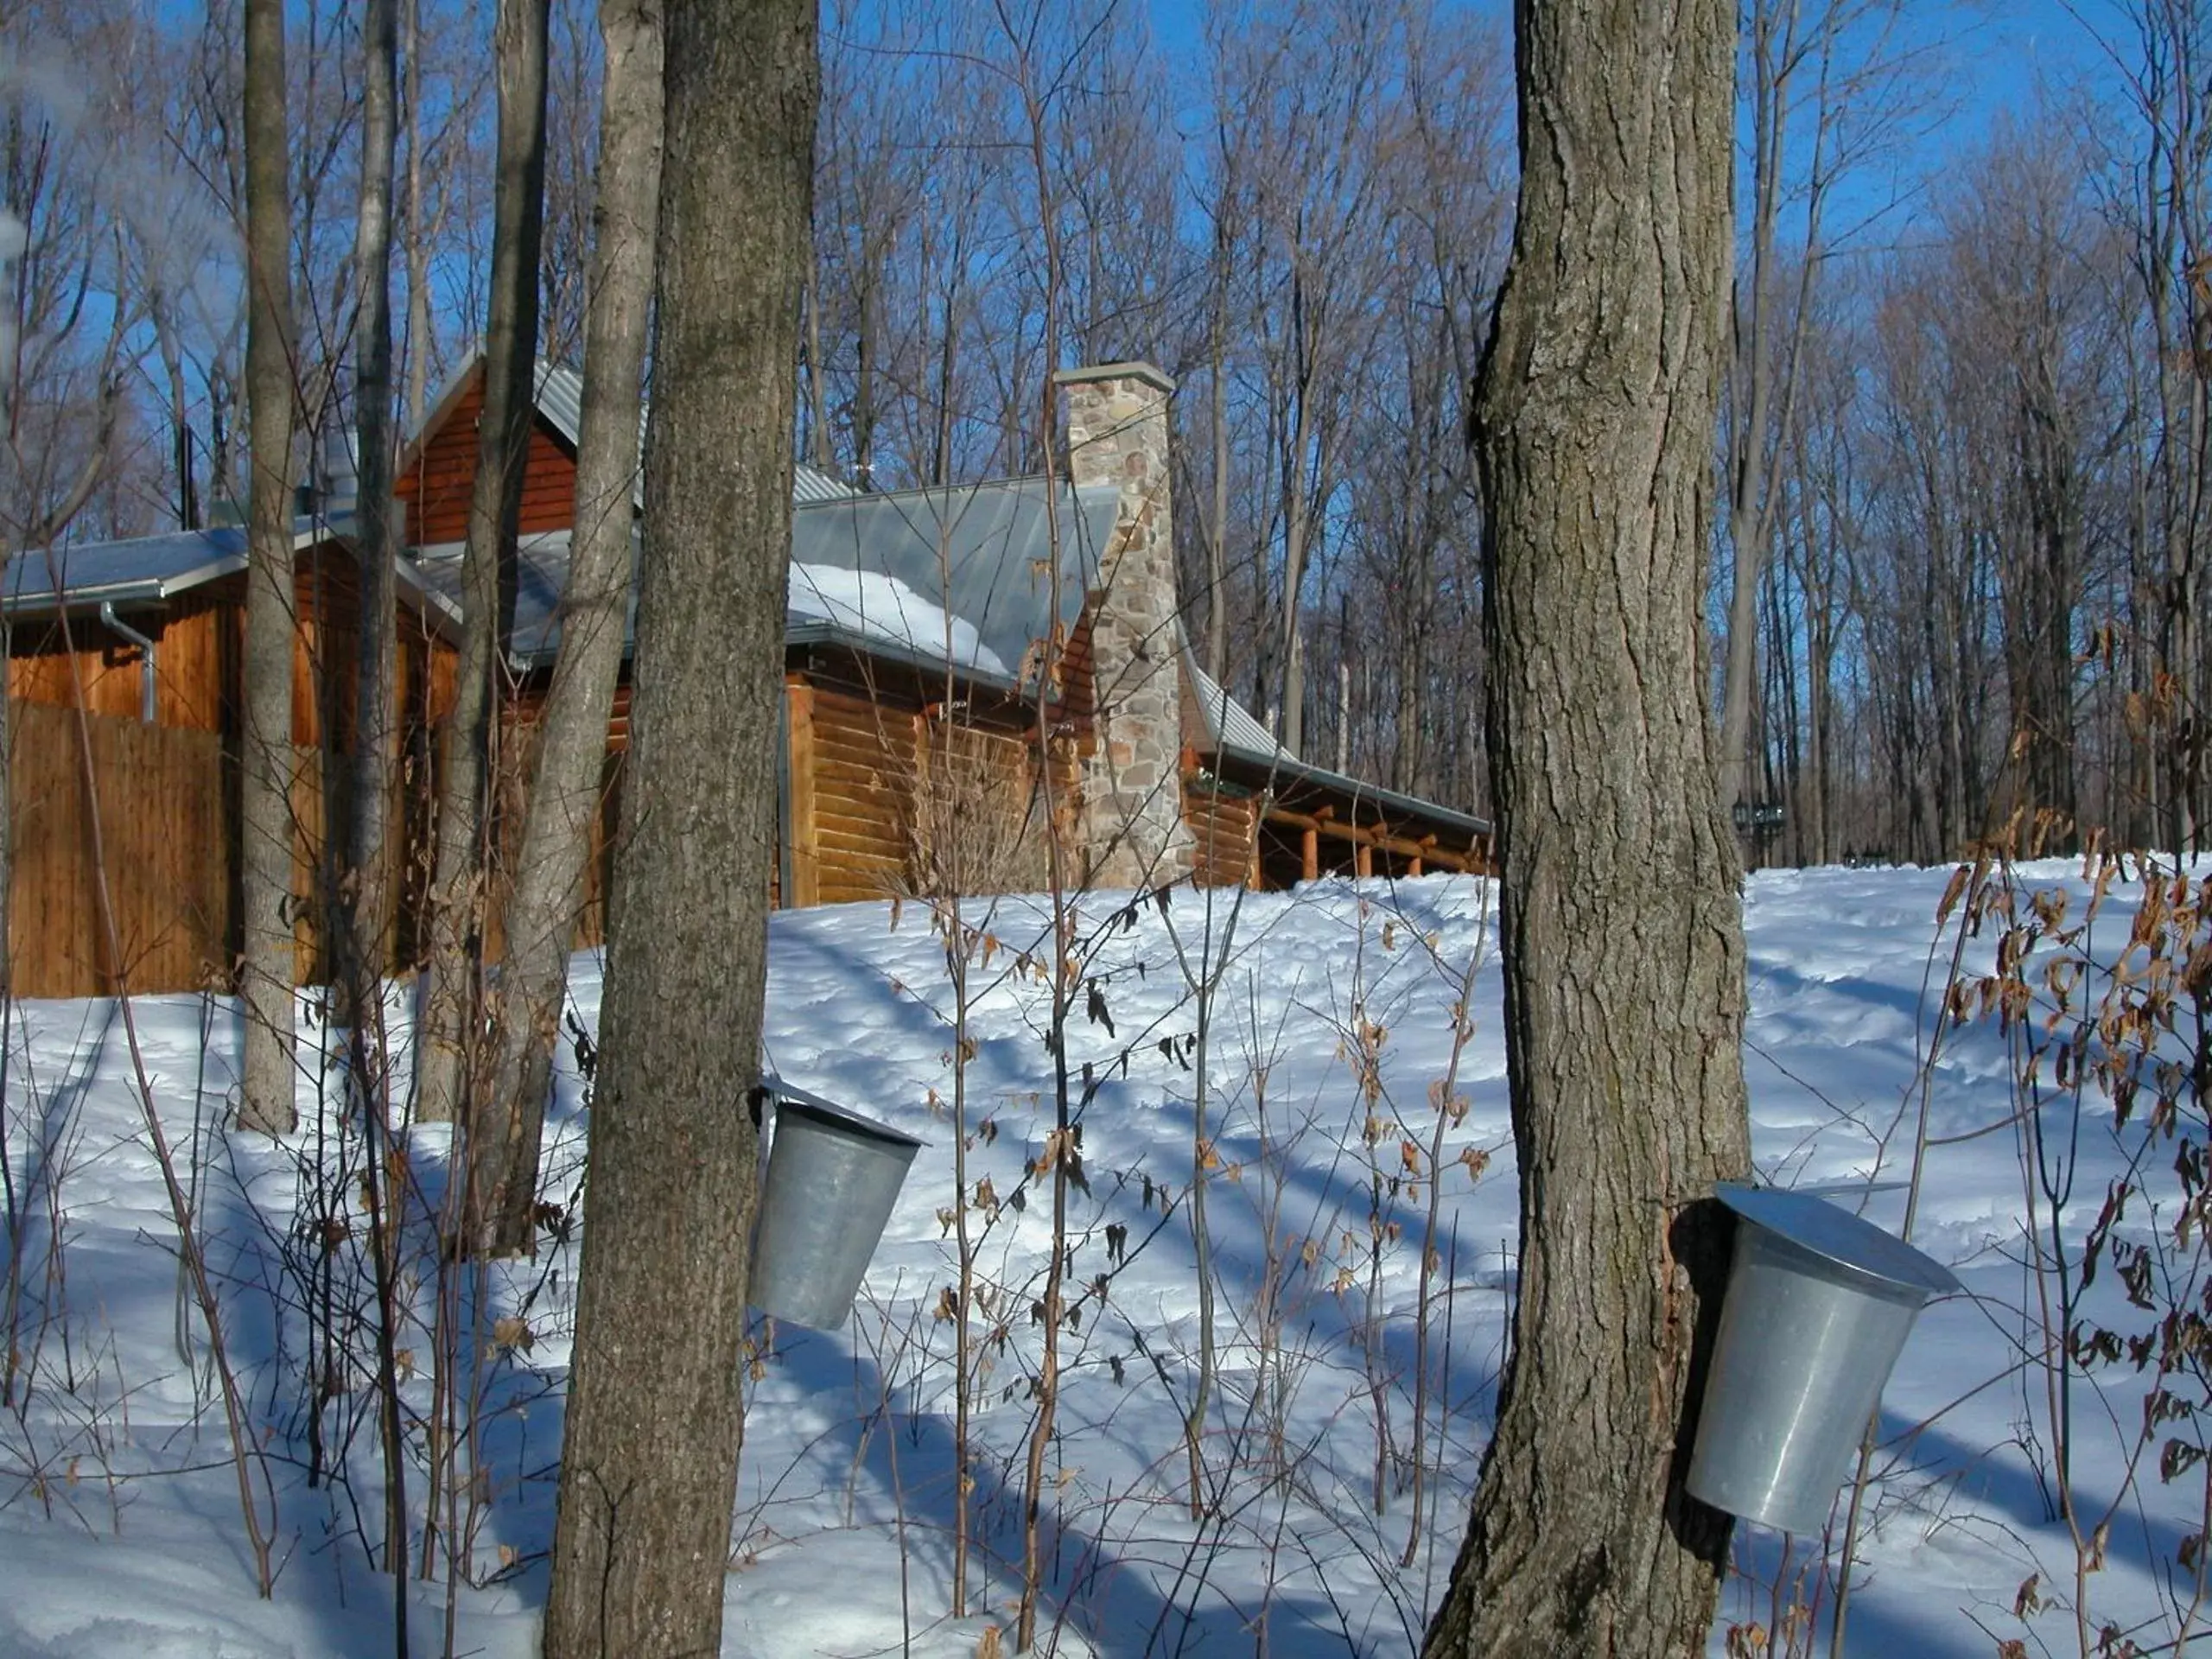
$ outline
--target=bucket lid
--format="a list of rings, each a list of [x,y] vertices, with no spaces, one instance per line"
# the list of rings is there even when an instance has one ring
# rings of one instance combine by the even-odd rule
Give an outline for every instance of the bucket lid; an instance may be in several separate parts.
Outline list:
[[[1964,1287],[1950,1271],[1918,1249],[1859,1216],[1803,1192],[1734,1183],[1718,1184],[1714,1196],[1738,1216],[1829,1262],[1930,1296],[1956,1293]]]
[[[763,1071],[760,1085],[777,1103],[779,1111],[787,1106],[870,1139],[918,1148],[926,1144],[922,1139],[874,1120],[853,1109],[786,1083],[772,1074]]]

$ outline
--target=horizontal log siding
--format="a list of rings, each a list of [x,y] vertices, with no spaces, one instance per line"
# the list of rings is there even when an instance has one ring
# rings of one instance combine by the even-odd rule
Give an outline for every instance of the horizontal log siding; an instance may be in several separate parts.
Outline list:
[[[833,903],[878,899],[909,888],[907,828],[914,795],[916,747],[913,713],[818,686],[803,687],[810,703],[811,791],[794,785],[795,815],[792,833],[811,860],[812,888],[799,881],[798,902]]]
[[[1186,777],[1183,787],[1184,815],[1194,839],[1194,878],[1200,886],[1217,887],[1243,885],[1252,879],[1258,804],[1252,798],[1220,791],[1209,779]]]
[[[1060,679],[1053,710],[1058,720],[1071,722],[1079,733],[1088,737],[1093,724],[1097,703],[1092,641],[1093,620],[1091,606],[1086,605],[1068,636],[1058,662]]]

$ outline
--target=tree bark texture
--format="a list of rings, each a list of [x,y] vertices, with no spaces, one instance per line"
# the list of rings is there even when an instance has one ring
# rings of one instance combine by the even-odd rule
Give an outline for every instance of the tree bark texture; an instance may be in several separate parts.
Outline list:
[[[819,88],[814,6],[807,0],[683,0],[667,8],[665,164],[661,200],[659,292],[632,729],[587,1185],[585,1241],[544,1652],[552,1659],[717,1653],[742,1419],[741,1351],[755,1194],[757,1136],[746,1103],[759,1069],[787,566],[799,293],[810,246],[812,147]]]
[[[248,0],[245,18],[245,109],[248,295],[247,387],[251,457],[248,531],[249,569],[243,674],[242,786],[244,952],[238,984],[245,1021],[241,1124],[271,1133],[287,1132],[295,1122],[293,854],[292,677],[295,627],[291,485],[296,415],[287,152],[284,21],[282,0]]]
[[[357,213],[355,262],[360,299],[355,323],[355,392],[358,448],[357,550],[359,566],[360,630],[350,823],[343,882],[350,893],[341,982],[357,1021],[365,1016],[360,996],[373,997],[386,965],[397,859],[387,823],[396,765],[396,562],[401,552],[403,523],[393,498],[393,351],[391,296],[391,209],[397,123],[396,0],[366,0],[362,12],[365,52],[362,97],[362,184]]]
[[[1424,1649],[1429,1656],[1699,1655],[1716,1600],[1731,1522],[1681,1491],[1729,1239],[1712,1184],[1748,1170],[1748,1133],[1739,1050],[1745,997],[1738,865],[1708,759],[1698,614],[1713,500],[1711,470],[1729,254],[1733,15],[1728,0],[1522,0],[1516,7],[1522,179],[1515,247],[1477,389],[1474,435],[1484,492],[1490,760],[1501,866],[1507,1050],[1522,1219],[1514,1346],[1465,1545]]]
[[[463,570],[464,628],[452,712],[445,735],[423,1021],[417,1047],[417,1116],[429,1122],[462,1118],[469,1098],[489,866],[486,848],[501,652],[510,629],[517,531],[532,413],[543,194],[549,0],[499,0],[494,37],[499,115],[493,238],[479,466],[473,483]]]
[[[494,1067],[486,1103],[488,1131],[471,1138],[477,1249],[501,1254],[527,1249],[534,1240],[534,1200],[543,1124],[569,953],[603,782],[608,727],[622,655],[632,561],[632,499],[640,451],[639,425],[661,173],[663,44],[659,6],[652,0],[603,0],[600,18],[605,48],[602,127],[588,305],[575,524],[557,663],[540,723],[514,887],[505,912],[506,956],[493,995]]]

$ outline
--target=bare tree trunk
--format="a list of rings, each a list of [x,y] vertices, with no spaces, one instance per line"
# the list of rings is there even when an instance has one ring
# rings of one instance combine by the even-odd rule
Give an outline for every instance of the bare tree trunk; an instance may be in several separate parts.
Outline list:
[[[532,413],[544,154],[544,115],[549,0],[500,0],[495,33],[499,107],[498,175],[482,416],[463,564],[464,628],[452,713],[445,736],[423,1022],[417,1046],[417,1114],[427,1122],[463,1118],[468,1101],[489,866],[485,842],[492,826],[488,804],[502,652],[510,628],[516,535]]]
[[[290,497],[295,416],[283,0],[247,0],[245,105],[249,296],[247,370],[251,460],[242,766],[244,943],[239,983],[245,1023],[241,1124],[274,1134],[290,1130],[295,1122],[293,822],[292,675],[296,625]]]
[[[403,1650],[406,1642],[409,1529],[405,1458],[394,1344],[397,1251],[377,1168],[389,1127],[380,1006],[396,864],[387,821],[396,765],[396,566],[402,539],[393,488],[391,232],[397,120],[395,0],[365,0],[363,7],[362,167],[356,222],[355,390],[358,451],[359,657],[349,804],[339,906],[330,919],[339,941],[335,989],[353,1031],[349,1058],[355,1109],[359,1113],[369,1161],[366,1182],[377,1300],[378,1394],[385,1480],[385,1572],[393,1575],[395,1631]]]
[[[1214,239],[1213,293],[1210,306],[1208,351],[1211,380],[1209,420],[1211,449],[1211,509],[1206,518],[1207,631],[1206,671],[1217,688],[1227,686],[1229,604],[1226,542],[1228,530],[1230,467],[1227,380],[1230,239],[1225,202],[1218,211]],[[1207,717],[1220,718],[1218,710]]]
[[[349,996],[373,995],[387,963],[394,858],[387,822],[396,763],[396,567],[403,537],[393,495],[393,358],[391,303],[391,202],[397,131],[395,0],[365,0],[362,179],[357,216],[355,264],[360,295],[355,325],[359,632],[353,788],[346,879],[352,885],[342,981]]]
[[[533,1206],[543,1120],[582,876],[600,810],[609,721],[622,657],[632,569],[632,498],[639,460],[639,425],[661,168],[662,35],[658,8],[649,0],[601,0],[601,27],[605,43],[602,130],[587,313],[583,393],[576,488],[577,512],[558,660],[540,726],[513,893],[505,911],[506,955],[493,1002],[493,1082],[486,1101],[487,1132],[472,1136],[473,1243],[480,1251],[509,1253],[529,1249],[534,1239]]]
[[[411,435],[419,430],[426,413],[430,345],[429,287],[429,232],[423,222],[424,203],[423,154],[423,126],[421,106],[421,51],[420,0],[405,0],[407,46],[406,105],[409,130],[406,213],[408,229],[405,264],[407,304],[406,329],[406,392],[407,432]]]
[[[1282,674],[1276,734],[1286,749],[1294,756],[1303,753],[1304,647],[1302,632],[1302,595],[1311,529],[1307,470],[1311,427],[1310,363],[1306,353],[1302,306],[1297,302],[1298,284],[1294,278],[1293,327],[1296,367],[1294,385],[1294,412],[1286,458],[1284,485],[1284,545],[1281,625],[1282,632]]]
[[[1731,1522],[1681,1489],[1729,1236],[1709,1198],[1714,1180],[1749,1168],[1740,1051],[1745,989],[1736,857],[1708,760],[1698,639],[1730,234],[1732,6],[1726,0],[1626,6],[1611,0],[1529,1],[1516,9],[1522,176],[1513,254],[1477,390],[1476,447],[1484,493],[1489,749],[1502,877],[1507,1052],[1522,1214],[1515,1342],[1465,1542],[1424,1648],[1428,1656],[1675,1656],[1702,1651],[1724,1565]]]
[[[585,1245],[544,1647],[547,1656],[717,1653],[742,1419],[741,1354],[755,1202],[756,1133],[743,1104],[757,1072],[766,971],[766,874],[775,843],[775,764],[790,531],[798,297],[809,238],[817,66],[812,0],[677,0],[666,10],[666,157],[660,220],[660,282],[632,730],[586,1199]]]

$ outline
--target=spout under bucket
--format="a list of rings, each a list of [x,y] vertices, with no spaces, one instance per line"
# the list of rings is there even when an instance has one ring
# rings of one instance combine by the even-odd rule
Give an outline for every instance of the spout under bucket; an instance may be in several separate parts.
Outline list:
[[[920,1141],[772,1079],[764,1079],[764,1090],[775,1103],[774,1124],[753,1248],[749,1300],[772,1317],[820,1330],[836,1330],[845,1320]]]
[[[1715,1195],[1738,1216],[1733,1260],[1687,1484],[1689,1493],[1714,1507],[1782,1530],[1811,1534],[1822,1529],[1891,1370],[1920,1309],[1930,1297],[1960,1290],[1956,1278],[1929,1257],[1862,1218],[1808,1195],[1725,1184]]]

